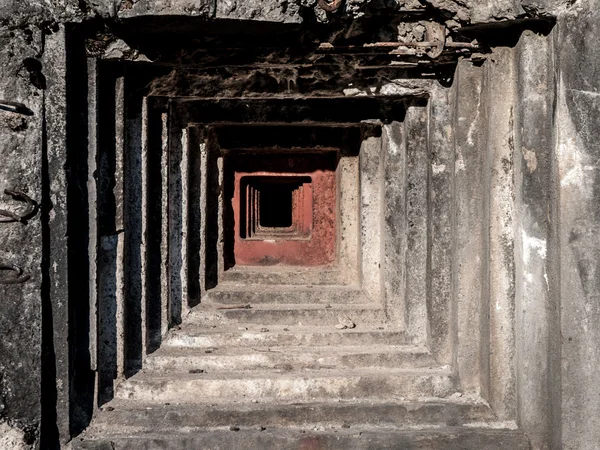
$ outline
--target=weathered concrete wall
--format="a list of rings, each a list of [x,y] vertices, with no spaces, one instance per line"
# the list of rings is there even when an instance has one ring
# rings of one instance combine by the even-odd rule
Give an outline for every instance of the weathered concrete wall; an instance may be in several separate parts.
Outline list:
[[[29,447],[27,443],[27,440],[22,430],[17,428],[13,428],[9,425],[5,423],[0,423],[0,448],[11,450],[25,450]]]
[[[0,223],[0,263],[19,265],[32,278],[24,283],[0,285],[0,445],[2,432],[12,433],[13,437],[8,436],[7,445],[23,445],[35,442],[39,433],[41,402],[40,382],[41,378],[42,278],[42,226],[39,213],[27,223]],[[0,31],[0,99],[21,103],[31,111],[24,113],[0,111],[0,208],[17,212],[23,210],[23,203],[14,201],[4,194],[5,189],[22,191],[39,203],[41,198],[42,182],[41,176],[43,100],[45,84],[38,55],[42,52],[42,37],[39,28],[31,28]],[[2,278],[8,278],[8,271],[2,270]],[[11,425],[21,430],[8,431]],[[20,442],[19,435],[27,442]]]
[[[65,442],[69,435],[69,411],[72,406],[69,397],[71,386],[70,375],[73,371],[73,356],[80,351],[69,347],[69,340],[75,338],[70,333],[78,322],[71,313],[69,304],[70,294],[68,282],[69,270],[78,266],[70,258],[68,244],[70,234],[75,234],[67,226],[69,188],[77,187],[78,183],[67,185],[67,174],[74,171],[67,162],[67,104],[71,98],[67,95],[68,76],[66,68],[67,55],[65,26],[55,26],[45,37],[42,60],[47,84],[44,94],[44,152],[42,170],[43,183],[41,216],[44,226],[44,269],[47,283],[43,292],[44,330],[42,342],[44,352],[42,386],[43,401],[41,446],[52,446],[61,438]],[[79,283],[85,282],[81,276]]]
[[[0,262],[19,265],[31,279],[19,284],[0,285],[1,314],[0,319],[0,411],[1,435],[6,432],[6,441],[0,440],[0,447],[9,449],[41,445],[39,439],[44,427],[47,435],[68,434],[68,396],[69,381],[67,288],[66,201],[65,165],[66,157],[66,110],[65,75],[66,69],[65,38],[60,29],[43,30],[33,25],[3,28],[0,32],[0,101],[21,103],[23,113],[0,110],[0,208],[16,212],[23,211],[23,204],[10,199],[3,191],[9,189],[24,192],[39,205],[36,214],[26,223],[0,223]],[[43,427],[41,420],[45,410],[46,420]]]
[[[320,22],[328,22],[336,15],[345,15],[355,18],[359,18],[373,11],[380,11],[384,8],[435,10],[446,20],[449,27],[457,27],[463,25],[492,23],[529,17],[550,17],[567,8],[571,3],[564,0],[418,0],[395,1],[369,0],[345,0],[334,14],[328,13],[318,6],[317,0],[130,0],[52,0],[48,1],[32,0],[25,2],[18,0],[4,0],[0,6],[0,23],[16,25],[61,22],[78,22],[87,18],[100,17],[110,19],[119,19],[155,15],[188,16],[192,17],[258,21],[282,23],[301,23],[312,14]]]
[[[482,212],[487,210],[489,202],[486,190],[488,176],[485,170],[488,161],[487,152],[483,151],[487,137],[486,129],[488,102],[486,78],[484,74],[487,68],[482,66],[477,67],[466,61],[459,63],[455,77],[455,87],[460,94],[456,96],[456,108],[458,112],[453,123],[455,136],[461,136],[460,141],[456,140],[454,163],[454,170],[456,197],[456,228],[454,240],[455,252],[454,257],[460,262],[456,267],[453,278],[453,287],[456,298],[457,319],[456,332],[458,343],[456,350],[456,364],[461,377],[461,385],[466,392],[480,392],[484,397],[488,395],[489,387],[488,378],[481,375],[488,372],[487,352],[489,340],[484,338],[488,331],[484,325],[487,321],[487,310],[488,302],[480,299],[486,299],[488,263],[485,257],[488,235],[487,221],[482,220]],[[475,253],[481,256],[472,258]]]
[[[487,65],[488,92],[487,141],[488,167],[489,217],[489,244],[488,249],[489,291],[489,344],[490,348],[489,363],[490,376],[489,385],[489,400],[497,415],[504,420],[514,419],[516,411],[515,397],[516,389],[514,372],[515,360],[514,350],[515,342],[514,330],[515,300],[514,223],[516,218],[514,190],[514,107],[517,96],[516,92],[514,51],[509,48],[503,47],[495,49]]]
[[[549,36],[537,35],[528,31],[522,36],[516,50],[517,74],[515,78],[520,97],[515,109],[515,181],[518,210],[518,217],[515,228],[516,287],[515,292],[516,344],[517,365],[516,378],[519,389],[518,404],[520,425],[527,429],[534,448],[557,448],[557,424],[560,414],[560,352],[554,351],[560,347],[558,279],[558,240],[556,234],[557,221],[556,182],[553,121],[555,84],[553,68],[553,39]]]
[[[564,449],[596,449],[600,440],[600,428],[597,421],[600,416],[600,295],[600,210],[599,206],[600,182],[598,175],[600,152],[600,12],[596,1],[582,1],[575,4],[572,10],[560,17],[555,42],[557,49],[555,66],[557,81],[556,123],[558,168],[560,180],[559,203],[561,324],[562,340],[562,441]]]

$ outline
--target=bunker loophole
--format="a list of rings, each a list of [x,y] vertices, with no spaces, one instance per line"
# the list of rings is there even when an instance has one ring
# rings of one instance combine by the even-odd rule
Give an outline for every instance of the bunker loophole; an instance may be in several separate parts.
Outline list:
[[[239,210],[241,211],[240,218],[244,224],[240,227],[240,238],[245,239],[309,238],[312,222],[312,215],[306,211],[312,211],[313,203],[310,177],[284,176],[271,176],[246,176],[241,181],[241,192]]]
[[[224,256],[226,270],[235,266],[259,265],[264,266],[287,265],[305,266],[326,265],[335,261],[337,240],[336,236],[337,228],[336,213],[338,209],[336,180],[339,154],[337,149],[288,152],[260,151],[253,149],[249,151],[229,151],[224,158],[225,195],[227,199],[224,215]]]
[[[297,184],[285,183],[285,180],[274,180],[273,182],[261,184],[258,188],[259,216],[259,224],[261,227],[280,228],[286,228],[292,226],[292,212],[293,204],[292,200],[294,191],[298,189]]]

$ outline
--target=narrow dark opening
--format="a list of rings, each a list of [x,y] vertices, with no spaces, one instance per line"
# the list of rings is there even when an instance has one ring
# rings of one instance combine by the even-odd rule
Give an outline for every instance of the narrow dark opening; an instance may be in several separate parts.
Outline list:
[[[291,227],[292,223],[293,195],[294,190],[298,187],[296,183],[292,184],[280,183],[265,183],[260,185],[259,190],[259,226],[269,228],[286,228]]]

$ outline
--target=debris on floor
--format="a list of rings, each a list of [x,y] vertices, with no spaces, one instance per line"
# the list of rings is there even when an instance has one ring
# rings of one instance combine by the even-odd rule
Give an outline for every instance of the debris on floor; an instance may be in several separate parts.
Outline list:
[[[339,322],[335,327],[335,328],[340,330],[347,329],[352,329],[356,327],[355,323],[349,318],[347,317],[340,317],[338,318]]]

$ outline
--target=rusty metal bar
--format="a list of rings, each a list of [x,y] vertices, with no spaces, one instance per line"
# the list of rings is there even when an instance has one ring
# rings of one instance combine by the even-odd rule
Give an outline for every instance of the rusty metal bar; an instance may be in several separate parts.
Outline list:
[[[478,44],[477,43],[457,42],[447,42],[446,41],[445,46],[449,48],[468,49],[478,50],[480,48]]]
[[[433,42],[421,41],[423,42],[384,42],[366,43],[361,46],[367,48],[390,48],[404,47],[408,47],[429,48],[437,44]]]
[[[329,43],[321,43],[318,48],[318,50],[329,50],[333,51],[340,50],[358,50],[362,48],[390,48],[392,49],[400,47],[429,48],[439,45],[439,42],[430,41],[408,42],[399,42],[384,42],[366,43],[362,45],[334,46]],[[461,48],[470,49],[479,49],[478,44],[470,42],[446,42],[444,47],[463,49]]]
[[[3,110],[11,112],[29,116],[33,115],[33,111],[31,111],[28,107],[21,103],[5,100],[0,100],[0,110]]]
[[[320,8],[327,12],[335,12],[341,6],[342,2],[342,0],[333,0],[330,2],[327,0],[318,0],[318,4]]]
[[[5,190],[4,193],[12,197],[13,199],[27,203],[27,208],[24,212],[20,214],[6,210],[0,208],[0,223],[7,223],[18,222],[25,223],[36,214],[38,207],[37,203],[24,193],[19,191],[9,190]]]
[[[0,284],[6,285],[22,283],[27,281],[30,279],[30,275],[24,273],[23,269],[15,264],[10,263],[0,262],[0,271],[10,271],[14,273],[12,277],[0,277]]]

